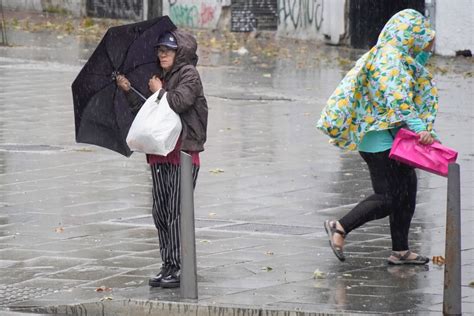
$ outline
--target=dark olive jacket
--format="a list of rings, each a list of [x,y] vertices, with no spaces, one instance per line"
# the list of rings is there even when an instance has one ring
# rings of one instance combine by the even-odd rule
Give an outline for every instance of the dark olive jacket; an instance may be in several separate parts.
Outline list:
[[[179,115],[182,123],[181,146],[181,150],[188,151],[195,151],[199,152],[204,150],[204,146],[207,136],[207,129],[208,111],[207,102],[204,96],[201,79],[196,67],[198,56],[196,55],[197,43],[194,37],[190,34],[179,30],[172,31],[176,39],[178,46],[174,63],[172,69],[166,73],[159,65],[159,71],[158,75],[164,83],[164,88],[159,94],[158,98],[160,100],[166,90],[166,97],[171,109]],[[128,92],[127,97],[134,112],[138,112],[143,103],[134,92]]]

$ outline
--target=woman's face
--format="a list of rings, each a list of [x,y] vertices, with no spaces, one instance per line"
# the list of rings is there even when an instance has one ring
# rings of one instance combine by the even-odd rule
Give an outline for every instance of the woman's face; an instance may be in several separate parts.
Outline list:
[[[166,71],[167,71],[171,70],[172,66],[173,66],[176,54],[176,50],[170,48],[165,46],[159,46],[157,52],[160,63],[160,66]]]

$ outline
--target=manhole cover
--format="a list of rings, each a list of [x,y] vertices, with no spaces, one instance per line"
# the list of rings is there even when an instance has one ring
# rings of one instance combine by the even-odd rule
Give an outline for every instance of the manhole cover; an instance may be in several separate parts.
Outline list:
[[[0,144],[0,151],[21,152],[28,152],[49,151],[55,151],[60,150],[63,148],[57,146],[45,145],[38,145],[16,144]]]
[[[264,233],[269,233],[289,235],[303,235],[313,233],[317,230],[315,228],[298,226],[276,225],[269,224],[247,223],[243,224],[229,225],[228,226],[216,228],[217,229],[229,231],[246,231]]]
[[[57,292],[57,289],[43,288],[21,287],[17,287],[10,285],[0,285],[0,306],[7,306],[24,301],[40,297]]]

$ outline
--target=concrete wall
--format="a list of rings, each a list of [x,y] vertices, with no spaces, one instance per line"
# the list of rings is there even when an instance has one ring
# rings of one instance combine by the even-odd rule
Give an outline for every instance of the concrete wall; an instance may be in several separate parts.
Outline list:
[[[436,54],[452,56],[456,54],[456,51],[465,50],[469,50],[474,54],[474,0],[435,0],[435,27],[436,31],[435,50]]]
[[[3,7],[8,9],[15,10],[20,10],[35,11],[40,12],[47,11],[54,12],[55,9],[65,10],[67,12],[75,16],[80,16],[85,14],[85,0],[2,0]]]
[[[305,39],[316,39],[325,40],[333,44],[338,44],[345,35],[346,23],[346,0],[278,0],[278,12],[279,16],[278,35],[281,36]]]
[[[163,0],[163,15],[169,15],[171,19],[177,26],[195,28],[209,28],[214,29],[217,27],[222,10],[222,8],[230,5],[230,0],[201,0],[197,1],[189,0]]]
[[[3,0],[2,3],[3,7],[7,9],[18,10],[39,11],[43,11],[42,7],[41,0]]]

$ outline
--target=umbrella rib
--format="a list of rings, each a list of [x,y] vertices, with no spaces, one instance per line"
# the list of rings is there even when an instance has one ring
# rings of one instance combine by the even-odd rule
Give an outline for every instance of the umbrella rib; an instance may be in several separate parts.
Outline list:
[[[128,71],[133,70],[141,66],[153,64],[157,64],[156,63],[155,61],[151,62],[147,62],[140,64],[136,65],[133,67],[131,67],[125,71],[124,69],[124,73],[128,73]]]

